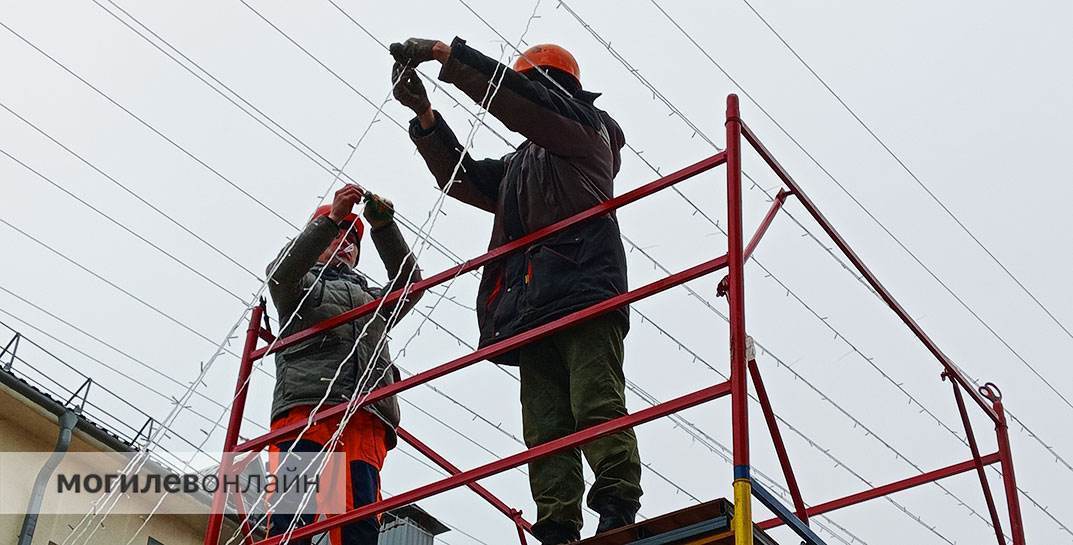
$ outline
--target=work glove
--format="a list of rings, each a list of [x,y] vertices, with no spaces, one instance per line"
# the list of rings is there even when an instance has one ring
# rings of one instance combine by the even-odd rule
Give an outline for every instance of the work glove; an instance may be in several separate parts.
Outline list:
[[[415,38],[410,38],[402,43],[392,43],[389,47],[389,51],[393,58],[399,63],[408,66],[415,67],[421,63],[433,60],[433,49],[438,40]]]
[[[408,67],[396,62],[392,70],[393,94],[396,100],[419,115],[425,113],[431,106],[426,90],[419,76],[412,67]]]
[[[372,229],[377,229],[386,225],[392,222],[394,217],[395,211],[391,201],[366,191],[365,196],[365,204],[363,214],[368,223]]]

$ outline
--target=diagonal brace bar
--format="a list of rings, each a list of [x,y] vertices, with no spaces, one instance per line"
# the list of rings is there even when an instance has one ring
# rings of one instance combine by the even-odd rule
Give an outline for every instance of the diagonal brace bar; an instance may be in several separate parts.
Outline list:
[[[971,451],[984,496],[999,545],[1005,545],[1006,541],[1002,528],[997,509],[985,471],[985,467],[981,458],[979,449],[974,432],[960,388],[957,384],[951,381],[952,388],[955,399],[966,433],[966,439]],[[941,378],[946,379],[948,375],[944,372]]]
[[[899,303],[838,232],[809,197],[802,190],[800,186],[779,163],[744,122],[741,125],[742,134],[798,199],[810,214],[882,299],[933,355],[950,375],[973,399],[994,422],[998,423],[998,415],[990,404],[974,387],[971,382]]]
[[[531,534],[532,525],[521,516],[521,511],[509,507],[501,500],[484,487],[476,482],[470,482],[467,486],[499,511],[508,517],[521,529]],[[419,439],[400,426],[396,431],[399,437],[423,454],[451,475],[457,475],[462,472],[460,469]]]
[[[750,375],[770,434],[794,505],[797,518],[806,525],[808,524],[808,516],[798,483],[796,479],[780,429],[764,385],[755,357],[751,357],[748,363]],[[751,337],[747,339],[750,352],[752,351],[752,341]]]
[[[824,541],[804,522],[766,490],[760,483],[754,481],[752,485],[752,491],[754,496],[764,505],[773,512],[807,543],[807,545],[826,545]]]

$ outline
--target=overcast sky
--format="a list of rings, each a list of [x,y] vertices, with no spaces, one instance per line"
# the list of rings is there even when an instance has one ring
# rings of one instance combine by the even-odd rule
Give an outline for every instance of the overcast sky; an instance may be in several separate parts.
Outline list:
[[[161,420],[241,314],[246,300],[261,282],[220,253],[257,274],[309,215],[333,177],[324,161],[340,166],[389,93],[390,59],[380,44],[420,35],[449,42],[455,34],[494,57],[504,42],[459,1],[343,2],[338,4],[379,40],[367,35],[326,0],[156,3],[115,0],[136,22],[105,0],[99,2],[144,34],[139,22],[182,53],[169,52],[211,83],[205,84],[91,0],[79,2],[3,2],[1,21],[171,140],[167,141],[5,29],[0,29],[1,102],[214,247],[218,253],[9,113],[0,110],[0,149],[46,176],[62,190],[0,154],[0,218],[146,302],[139,302],[1,223],[0,318],[141,410]],[[1073,522],[1073,472],[1040,444],[1073,462],[1072,408],[1029,370],[1029,364],[1067,398],[1073,396],[1072,337],[1043,312],[844,109],[742,1],[569,1],[577,17],[545,0],[528,32],[527,43],[556,42],[575,52],[586,88],[605,93],[597,104],[615,116],[638,155],[624,149],[619,194],[711,154],[722,144],[725,95],[737,89],[671,21],[670,16],[883,225],[987,324],[980,322],[744,96],[742,114],[911,314],[970,376],[1000,385],[1006,405],[1039,439],[1013,424],[1011,434],[1020,485],[1049,515],[1022,496],[1026,533],[1031,543],[1071,543]],[[1073,140],[1073,8],[1069,2],[751,2],[928,187],[1067,328],[1073,327],[1068,152]],[[796,431],[783,430],[807,502],[815,503],[969,458],[968,449],[921,408],[962,433],[948,383],[939,381],[940,367],[887,308],[786,215],[779,216],[747,270],[748,331],[767,348],[758,358],[776,409]],[[635,306],[626,360],[631,410],[647,406],[639,391],[663,400],[721,380],[727,366],[727,330],[713,276],[690,284],[709,307],[681,287]],[[487,362],[404,394],[404,425],[465,469],[492,459],[521,449],[517,382]],[[974,473],[943,481],[950,494],[932,484],[821,518],[831,543],[985,543],[993,539],[986,512]],[[661,266],[676,271],[724,253],[726,239],[693,205],[723,226],[725,210],[724,168],[680,185],[685,198],[669,191],[620,211],[633,287],[657,279]],[[731,466],[711,450],[730,443],[729,405],[724,399],[683,413],[689,424],[660,421],[638,429],[646,471],[642,514],[650,517],[730,493]],[[392,101],[357,149],[346,173],[395,202],[404,217],[422,224],[437,202],[433,181],[403,130],[409,112]],[[202,442],[233,391],[238,358],[219,357],[162,448],[180,452]],[[421,503],[432,513],[465,532],[442,536],[452,545],[514,539],[510,523],[464,488]],[[399,366],[421,371],[469,350],[415,313],[392,333]],[[476,256],[486,248],[492,216],[448,200],[431,236],[459,256]],[[430,317],[470,344],[478,337],[471,309],[478,278],[467,274],[454,283]],[[390,455],[383,477],[385,491],[394,494],[441,477],[401,448]],[[528,24],[533,2],[465,1],[513,42]],[[56,390],[78,387],[77,373],[29,348],[15,369]],[[762,217],[777,181],[752,154],[744,162],[758,186],[745,192],[747,232]],[[129,435],[145,418],[99,388],[89,398],[99,419]],[[514,470],[485,482],[495,492],[533,517],[525,476]],[[753,455],[756,468],[782,482],[762,420],[753,410]],[[247,417],[267,424],[273,364],[255,374]],[[460,134],[468,132],[470,115],[440,90],[431,99]],[[499,157],[509,146],[484,127],[475,133],[475,154]],[[185,263],[201,277],[63,192],[68,191]],[[430,274],[454,263],[436,249],[426,249],[420,263]],[[360,266],[382,281],[385,271],[367,242]],[[990,424],[972,410],[983,450],[995,450]],[[816,236],[823,234],[792,199],[786,209]],[[134,357],[126,357],[47,315],[42,308]],[[489,125],[515,145],[522,140],[495,122]],[[223,433],[217,429],[205,447],[219,449]],[[429,294],[420,305],[427,313],[438,297]],[[264,431],[247,423],[246,437]]]

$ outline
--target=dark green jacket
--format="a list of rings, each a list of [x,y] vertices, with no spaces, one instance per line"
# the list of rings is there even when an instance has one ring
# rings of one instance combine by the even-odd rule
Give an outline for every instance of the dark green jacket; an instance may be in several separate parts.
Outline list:
[[[380,289],[370,289],[364,276],[339,266],[330,267],[317,278],[324,266],[316,261],[338,233],[338,226],[325,216],[312,220],[298,237],[288,254],[282,254],[267,267],[271,277],[269,289],[279,317],[285,323],[301,302],[301,307],[290,324],[280,332],[281,337],[298,332],[321,321],[362,305],[402,285],[411,271],[413,282],[421,278],[415,261],[395,222],[371,231],[371,237],[390,278],[397,278],[396,283]],[[391,359],[385,333],[417,302],[418,294],[405,301],[394,322],[387,323],[394,305],[384,305],[380,312],[340,326],[282,351],[276,354],[276,379],[272,407],[273,419],[295,406],[317,404],[323,396],[332,377],[338,373],[325,402],[325,406],[347,402],[355,393],[355,388],[363,374],[369,376],[361,394],[398,380],[398,372],[390,365]],[[400,422],[399,404],[393,396],[364,407],[388,424],[390,449],[397,441],[394,430]],[[385,342],[377,358],[369,364],[381,338]],[[355,349],[355,342],[367,324],[367,329]]]
[[[436,112],[436,124],[425,131],[415,118],[410,124],[410,136],[441,188],[450,187],[447,195],[495,215],[488,248],[495,248],[610,199],[614,195],[613,180],[621,165],[620,152],[625,143],[623,131],[609,114],[593,105],[598,94],[581,91],[572,96],[534,82],[469,47],[457,37],[452,44],[451,56],[439,72],[439,80],[455,85],[478,103],[485,99],[490,80],[503,79],[487,110],[511,130],[527,138],[516,150],[498,159],[476,159],[460,153],[463,148],[446,122]],[[627,291],[627,264],[616,216],[612,213],[593,219],[552,236],[525,250],[484,266],[476,303],[482,347]],[[518,356],[515,351],[492,359],[499,364],[515,364]],[[619,317],[624,330],[629,328],[627,307],[611,312]]]

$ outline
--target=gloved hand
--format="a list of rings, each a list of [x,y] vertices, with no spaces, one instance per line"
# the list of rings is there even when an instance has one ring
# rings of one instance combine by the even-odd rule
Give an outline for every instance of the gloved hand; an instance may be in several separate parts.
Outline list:
[[[412,67],[405,67],[397,61],[392,68],[393,95],[401,104],[413,110],[415,114],[421,115],[429,110],[431,106],[426,90],[419,76]]]
[[[365,192],[365,204],[363,214],[368,223],[372,229],[376,229],[385,226],[393,221],[395,211],[392,202],[370,192]]]
[[[358,185],[348,184],[336,192],[333,201],[332,206],[328,215],[329,219],[337,223],[343,220],[347,215],[351,213],[353,206],[360,201],[365,193]]]
[[[410,38],[402,43],[392,43],[389,47],[389,51],[392,56],[398,63],[409,66],[415,67],[421,63],[429,61],[434,59],[434,48],[438,40],[415,38]]]

